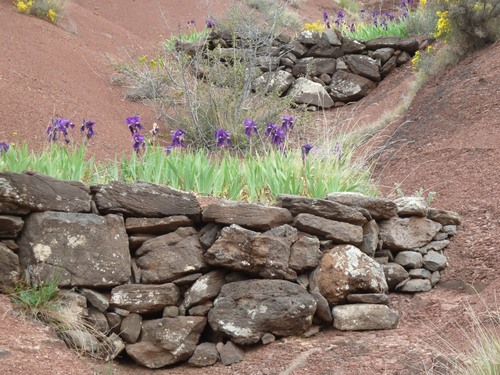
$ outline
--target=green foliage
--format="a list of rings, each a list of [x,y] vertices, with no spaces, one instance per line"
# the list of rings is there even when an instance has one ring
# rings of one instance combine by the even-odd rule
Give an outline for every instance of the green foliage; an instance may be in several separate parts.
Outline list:
[[[342,31],[343,35],[357,40],[364,41],[368,41],[379,37],[386,36],[402,37],[403,38],[408,36],[406,20],[396,19],[392,21],[388,20],[386,22],[386,26],[380,25],[376,25],[372,23],[358,23],[356,26],[354,31],[350,31],[348,28],[343,28]]]
[[[13,302],[16,305],[29,316],[37,320],[48,322],[51,312],[56,311],[59,305],[58,298],[59,289],[57,285],[57,279],[55,278],[47,283],[41,283],[37,285],[30,285],[27,281],[22,280],[14,284],[13,289],[8,291]]]

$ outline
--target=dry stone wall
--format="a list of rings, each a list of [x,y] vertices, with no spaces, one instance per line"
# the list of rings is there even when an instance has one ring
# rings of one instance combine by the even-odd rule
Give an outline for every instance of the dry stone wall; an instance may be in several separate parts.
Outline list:
[[[399,315],[390,305],[389,292],[426,292],[438,283],[446,262],[444,251],[461,221],[456,213],[430,208],[423,199],[414,197],[393,200],[369,197],[354,193],[333,193],[321,200],[283,194],[273,206],[218,200],[202,208],[194,195],[159,185],[144,183],[130,185],[118,182],[90,187],[80,182],[61,181],[35,173],[0,173],[0,285],[7,287],[23,276],[33,283],[48,282],[55,277],[76,312],[108,335],[116,355],[128,356],[140,365],[157,368],[186,361],[193,366],[209,366],[220,360],[226,365],[242,360],[245,345],[260,343],[266,344],[284,336],[310,334],[320,327],[343,330],[396,329]],[[93,352],[99,343],[79,345]],[[74,340],[86,336],[76,334]]]
[[[359,100],[369,94],[383,78],[398,66],[407,63],[421,46],[415,38],[382,37],[365,42],[343,37],[339,31],[334,29],[327,29],[320,33],[316,31],[304,31],[295,39],[282,35],[275,39],[265,38],[247,38],[227,32],[214,30],[204,42],[199,41],[192,43],[178,41],[175,47],[196,59],[204,59],[207,55],[206,51],[216,51],[216,56],[228,64],[237,59],[250,61],[256,68],[252,85],[253,90],[266,93],[275,91],[280,95],[290,97],[294,103],[312,108],[328,108],[342,106],[347,103]],[[194,73],[202,79],[205,75],[203,70],[206,63],[192,64],[198,70]]]

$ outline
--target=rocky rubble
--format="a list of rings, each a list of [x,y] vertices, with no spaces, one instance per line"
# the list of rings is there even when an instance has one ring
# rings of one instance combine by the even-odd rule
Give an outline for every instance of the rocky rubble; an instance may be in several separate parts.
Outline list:
[[[209,366],[220,360],[226,365],[243,360],[245,345],[271,342],[284,336],[313,334],[319,327],[344,330],[395,329],[400,315],[390,305],[389,292],[426,292],[439,282],[439,272],[446,267],[445,249],[461,221],[456,213],[429,208],[424,200],[405,197],[394,201],[351,193],[333,193],[322,199],[281,195],[274,206],[225,201],[210,204],[202,209],[194,195],[150,183],[129,185],[121,183],[88,187],[81,183],[60,181],[35,173],[0,173],[0,286],[10,286],[23,275],[33,283],[47,282],[56,277],[61,288],[75,288],[64,293],[74,311],[107,335],[114,350],[111,356],[127,355],[140,365],[157,368],[186,361],[193,366]],[[93,353],[101,343],[90,337],[79,347]],[[72,331],[74,337],[86,336]]]
[[[205,43],[197,42],[191,43],[178,41],[176,47],[179,51],[183,51],[195,59],[203,59],[211,53],[227,64],[236,59],[258,62],[252,85],[254,91],[267,93],[276,91],[279,95],[290,97],[294,103],[312,108],[328,108],[341,106],[349,102],[359,100],[369,94],[372,89],[396,67],[409,61],[419,48],[419,42],[413,38],[381,37],[365,43],[342,36],[338,30],[327,29],[322,32],[312,31],[304,31],[295,39],[281,35],[269,44],[270,38],[263,36],[256,40],[240,35],[233,35],[229,32],[214,30],[208,37]],[[194,73],[202,78],[204,63],[194,64],[199,70]]]

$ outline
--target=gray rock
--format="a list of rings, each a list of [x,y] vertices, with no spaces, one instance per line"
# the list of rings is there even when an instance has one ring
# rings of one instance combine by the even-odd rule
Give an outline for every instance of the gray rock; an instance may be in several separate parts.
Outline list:
[[[335,73],[336,69],[336,58],[321,58],[305,57],[297,60],[296,64],[292,67],[292,75],[297,78],[302,77],[308,76],[317,77],[323,74],[331,75]]]
[[[331,108],[334,104],[333,100],[325,89],[321,84],[313,82],[305,78],[300,77],[293,83],[290,89],[287,94],[295,103],[300,104],[313,105],[317,107],[326,109]],[[319,74],[326,73],[324,72],[320,72]]]
[[[367,49],[372,50],[376,50],[382,48],[391,48],[395,50],[401,50],[413,54],[418,50],[419,46],[418,41],[414,38],[408,38],[386,37],[381,37],[370,40],[366,44]]]
[[[176,306],[166,306],[163,311],[162,316],[164,318],[174,318],[179,316],[180,315],[179,308]]]
[[[179,278],[172,281],[175,285],[181,286],[185,286],[193,284],[193,283],[204,274],[200,273],[193,273],[195,274],[190,274]]]
[[[447,261],[446,257],[442,254],[436,251],[430,250],[423,258],[423,267],[427,269],[432,272],[437,271],[443,270],[446,266],[447,265]]]
[[[131,313],[131,314],[124,318],[121,323],[120,330],[120,335],[126,343],[130,343],[131,344],[135,343],[138,339],[140,335],[142,329],[142,325],[143,319],[141,315],[135,313]]]
[[[369,293],[365,294],[351,294],[347,296],[347,302],[351,304],[360,304],[358,303],[367,304],[380,304],[389,305],[390,303],[389,297],[387,294],[377,293]]]
[[[186,216],[182,215],[176,215],[178,216],[173,216],[161,218],[127,218],[125,222],[125,226],[128,233],[135,234],[146,234],[163,235],[174,231],[181,227],[193,226],[193,221]]]
[[[269,93],[274,92],[281,96],[286,93],[289,88],[294,81],[294,78],[292,74],[283,70],[276,71],[268,72],[262,74],[253,81],[252,86],[255,91],[265,93]]]
[[[375,220],[372,220],[367,223],[363,225],[363,241],[359,248],[364,253],[371,257],[375,256],[379,241],[379,233],[380,231],[378,225]]]
[[[317,236],[323,239],[331,240],[335,243],[351,243],[359,246],[363,240],[363,230],[361,226],[354,225],[347,223],[326,219],[310,214],[298,214],[294,220],[294,226],[301,231]]]
[[[196,229],[189,227],[184,227],[178,229],[174,232],[146,241],[136,252],[137,260],[137,264],[141,270],[141,283],[157,283],[170,282],[186,275],[203,271],[207,266],[203,257],[203,251]]]
[[[89,187],[81,182],[75,181],[61,181],[54,178],[33,172],[27,172],[22,174],[9,172],[2,172],[0,175],[0,214],[5,214],[24,215],[32,211],[36,212],[41,211],[86,212],[91,212],[91,200]]]
[[[414,293],[419,292],[425,292],[430,291],[432,287],[431,285],[431,281],[428,279],[411,279],[406,282],[400,286],[397,287],[396,290],[402,292]]]
[[[273,335],[269,333],[265,333],[261,339],[262,344],[265,345],[269,344],[270,343],[275,341],[276,339],[277,338]]]
[[[116,287],[112,289],[111,294],[110,306],[124,309],[139,314],[157,312],[162,311],[165,306],[176,305],[179,298],[179,288],[171,283],[166,284],[155,285],[133,284],[127,284]]]
[[[411,61],[412,57],[410,54],[404,51],[402,53],[397,56],[397,58],[396,62],[398,66],[402,65]]]
[[[381,48],[374,51],[372,57],[381,61],[382,66],[383,65],[393,56],[394,52],[395,52],[393,48],[389,48],[385,47],[387,48]]]
[[[413,279],[430,279],[431,277],[431,272],[423,268],[416,268],[418,269],[413,269],[409,270],[409,277]]]
[[[80,288],[79,291],[87,300],[92,306],[96,308],[100,311],[104,313],[109,307],[109,297],[108,297],[101,293],[91,289],[85,288]]]
[[[188,314],[188,315],[193,316],[207,316],[209,311],[213,308],[213,302],[211,301],[207,301],[202,304],[198,305],[195,306],[189,309]]]
[[[397,215],[397,207],[395,203],[389,199],[369,197],[358,193],[342,192],[338,193],[332,193],[327,195],[326,199],[350,206],[359,207],[366,209],[374,219],[378,220],[387,219]]]
[[[317,286],[318,291],[325,297],[330,304],[336,304],[344,302],[349,294],[354,294],[363,292],[368,293],[386,293],[388,289],[382,266],[355,247],[351,245],[339,245],[326,252],[321,260],[320,264],[310,276],[313,280],[312,284]]]
[[[442,232],[438,232],[434,237],[433,240],[436,241],[442,241],[448,239],[449,235],[446,233]]]
[[[380,237],[383,241],[385,247],[395,250],[409,250],[421,247],[427,244],[438,233],[442,226],[436,222],[423,218],[417,217],[403,218],[394,217],[390,219],[379,222],[380,232]]]
[[[357,225],[363,225],[367,220],[359,211],[351,207],[331,201],[318,199],[314,199],[301,196],[283,194],[278,196],[276,206],[288,209],[293,215],[297,215],[301,213],[306,213],[328,219],[345,222]]]
[[[99,342],[94,335],[87,331],[78,330],[72,329],[74,330],[65,330],[59,334],[65,342],[69,344],[70,347],[76,348],[84,352],[89,355],[94,356],[98,353],[100,347]]]
[[[195,367],[201,367],[212,366],[218,361],[219,357],[219,353],[214,343],[204,342],[198,345],[197,345],[195,349],[193,354],[188,361],[188,364]]]
[[[303,288],[297,284],[282,280],[250,280],[246,281],[235,282],[224,285],[219,296],[215,301],[213,309],[209,312],[208,319],[211,327],[217,332],[223,332],[231,337],[232,341],[239,344],[254,344],[261,340],[262,336],[268,332],[278,336],[296,335],[305,331],[311,324],[316,308],[316,303],[313,297]]]
[[[299,273],[314,268],[318,265],[320,260],[322,256],[322,252],[320,250],[320,244],[318,238],[304,235],[294,242],[291,248],[289,260],[289,267],[295,271]]]
[[[110,345],[112,350],[107,352],[107,357],[103,358],[105,362],[111,361],[115,358],[125,349],[125,345],[123,341],[116,333],[112,332],[108,337],[107,340]]]
[[[422,256],[423,255],[418,252],[412,251],[402,251],[397,254],[397,255],[395,259],[395,262],[407,269],[410,269],[421,268],[423,263],[422,262]]]
[[[330,45],[335,46],[342,46],[342,42],[343,38],[341,32],[335,29],[325,29],[321,34],[321,40],[323,40],[329,43]]]
[[[14,286],[14,283],[18,280],[20,272],[19,258],[15,253],[2,243],[0,241],[0,289],[3,289],[3,286],[9,288]]]
[[[303,56],[307,53],[308,49],[308,48],[303,45],[303,44],[296,40],[292,40],[291,42],[287,44],[284,48],[287,52],[288,51],[298,58],[302,57]]]
[[[212,265],[245,272],[267,278],[283,278],[293,280],[297,277],[296,272],[289,268],[290,248],[292,243],[296,241],[298,237],[296,229],[288,225],[284,225],[263,233],[254,232],[236,225],[232,225],[223,229],[220,236],[213,246],[205,252],[205,258],[207,262]]]
[[[92,307],[88,309],[88,315],[87,319],[89,323],[99,331],[105,334],[110,331],[109,330],[109,326],[108,322],[104,313],[93,307]]]
[[[199,240],[203,248],[207,249],[212,246],[218,237],[222,228],[222,226],[215,223],[208,223],[200,230],[199,235]]]
[[[227,366],[242,361],[244,358],[244,351],[232,342],[230,340],[220,348],[219,352],[222,363]]]
[[[420,197],[401,197],[394,201],[398,208],[398,215],[403,217],[406,216],[415,216],[426,217],[429,210],[428,205],[424,198]]]
[[[129,245],[131,253],[135,253],[135,252],[146,241],[156,237],[156,236],[150,234],[146,234],[144,235],[133,235],[129,236]]]
[[[389,329],[394,329],[398,326],[399,317],[398,313],[394,310],[383,304],[350,304],[344,305],[334,306],[332,311],[333,317],[333,324],[336,329],[347,331],[374,330]]]
[[[430,250],[436,251],[440,251],[447,247],[451,241],[447,240],[442,240],[440,241],[432,241],[430,242],[426,245],[420,248],[416,249],[416,250],[422,254],[427,254]],[[434,238],[436,237],[435,235]]]
[[[343,57],[344,53],[343,49],[339,46],[335,46],[330,44],[327,40],[322,39],[316,44],[310,47],[308,51],[305,56],[307,57],[322,58],[334,58]]]
[[[431,208],[433,209],[429,209],[428,216],[427,214],[428,219],[435,221],[439,223],[444,226],[449,225],[460,225],[461,221],[460,216],[456,212],[437,209]]]
[[[327,324],[331,324],[333,319],[330,306],[326,298],[317,291],[313,290],[310,293],[316,301],[317,307],[314,317],[318,320],[322,322]]]
[[[366,48],[365,44],[357,40],[345,37],[342,40],[342,48],[345,54],[358,54],[363,52],[367,49]]]
[[[200,317],[185,317],[181,316],[176,318],[165,318],[143,321],[142,333],[138,342],[126,345],[127,354],[138,364],[151,368],[158,368],[184,361],[190,358],[194,352],[201,334],[206,324],[206,318]]]
[[[387,257],[389,261],[390,262],[394,262],[394,257],[390,249],[382,249],[381,250],[377,250],[375,254],[375,257]]]
[[[19,258],[24,269],[30,268],[36,280],[48,282],[54,275],[58,275],[58,286],[76,286],[97,288],[102,287],[110,287],[128,282],[131,276],[130,257],[127,235],[122,217],[117,215],[98,216],[93,214],[50,212],[34,213],[26,218],[24,229],[19,239]]]
[[[91,191],[98,209],[101,214],[113,213],[122,214],[128,216],[148,218],[155,217],[164,217],[178,215],[184,215],[194,220],[198,220],[201,212],[200,206],[194,194],[180,191],[163,185],[142,182],[131,184],[116,181],[106,185],[101,185],[91,186]]]
[[[380,70],[379,64],[377,61],[365,55],[348,55],[343,57],[343,59],[346,64],[351,72],[352,73],[368,79],[374,82],[379,82],[381,78],[379,68]]]
[[[307,46],[309,46],[317,44],[321,39],[321,35],[318,31],[304,30],[295,38],[296,41]]]
[[[58,312],[63,316],[65,316],[70,322],[75,324],[75,326],[82,324],[82,318],[87,318],[89,315],[89,311],[87,307],[87,299],[83,296],[71,290],[63,290],[60,292],[61,302]]]
[[[105,315],[108,322],[108,324],[110,331],[114,333],[119,335],[121,330],[120,328],[121,324],[122,318],[121,316],[113,312],[106,312]]]
[[[280,57],[272,56],[257,56],[256,61],[256,66],[263,72],[268,72],[275,71],[278,69],[280,62]]]
[[[440,272],[438,271],[434,271],[431,275],[430,282],[431,280],[431,286],[433,287],[438,284],[441,279]]]
[[[395,263],[389,263],[383,266],[384,273],[390,291],[395,290],[396,286],[405,280],[409,278],[409,274],[404,268],[404,267],[399,264]]]
[[[444,233],[448,234],[449,236],[453,236],[457,234],[457,225],[443,225],[442,229],[440,230]]]
[[[201,304],[214,298],[219,294],[222,287],[225,283],[225,272],[220,270],[215,270],[204,275],[197,279],[195,283],[188,289],[184,295],[184,306],[188,309],[194,305]]]
[[[15,239],[24,226],[24,222],[22,218],[16,216],[6,215],[0,215],[0,238],[6,239],[8,238]]]
[[[253,204],[229,201],[222,201],[224,202],[214,203],[209,205],[203,209],[203,222],[215,222],[221,224],[236,224],[250,229],[261,230],[268,230],[275,227],[292,222],[292,215],[288,210],[276,207],[269,207],[258,204]]]
[[[336,101],[340,101],[345,103],[358,100],[366,96],[375,88],[375,84],[371,80],[349,72],[339,69],[332,77],[329,87],[331,96]]]
[[[381,78],[384,79],[390,72],[396,68],[397,64],[397,58],[396,56],[392,56],[381,68],[380,70]]]

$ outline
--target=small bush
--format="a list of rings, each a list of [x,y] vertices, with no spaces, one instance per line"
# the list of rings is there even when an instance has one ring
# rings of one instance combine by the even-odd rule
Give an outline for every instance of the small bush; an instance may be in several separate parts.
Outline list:
[[[60,20],[62,16],[63,4],[62,0],[15,0],[14,4],[19,12],[33,15],[37,17],[46,19],[54,23]]]

